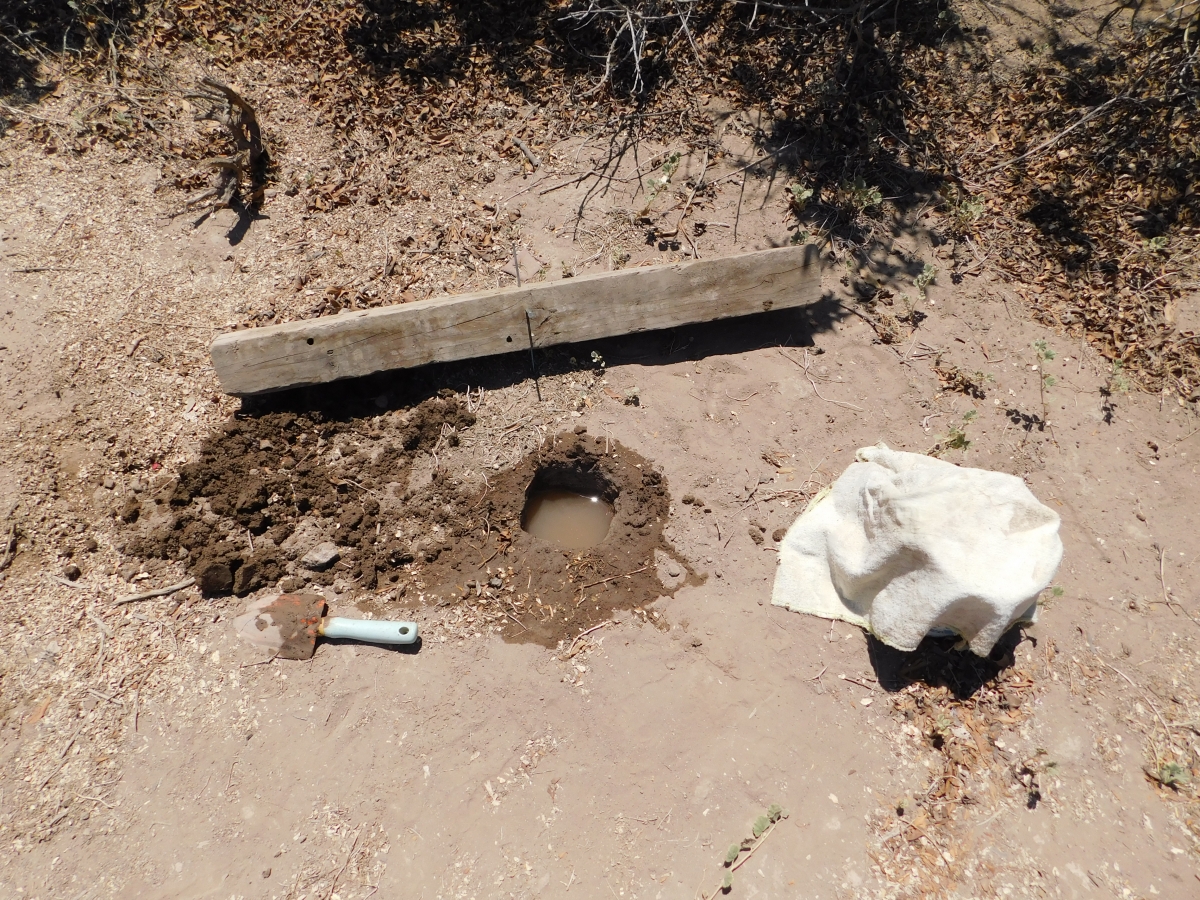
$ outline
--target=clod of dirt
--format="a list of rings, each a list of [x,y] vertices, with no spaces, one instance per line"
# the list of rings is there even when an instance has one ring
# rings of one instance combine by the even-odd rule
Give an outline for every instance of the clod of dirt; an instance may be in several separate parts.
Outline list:
[[[129,498],[119,517],[137,530],[126,544],[126,552],[135,556],[185,560],[205,596],[244,595],[308,571],[308,581],[332,585],[334,564],[360,589],[374,589],[378,571],[394,569],[413,560],[406,546],[390,543],[380,521],[400,519],[405,511],[395,488],[405,483],[415,453],[457,443],[459,431],[472,426],[475,417],[452,398],[433,398],[409,410],[382,417],[330,422],[317,412],[306,415],[279,413],[235,419],[205,442],[196,461],[183,467],[175,481],[150,492],[141,503]],[[313,538],[297,550],[288,540],[300,525]],[[320,558],[298,558],[320,544]]]
[[[119,511],[118,516],[123,523],[132,523],[137,521],[141,511],[141,506],[137,499],[132,496],[127,497]]]
[[[209,563],[197,573],[198,584],[203,594],[207,596],[217,596],[230,593],[233,587],[233,576],[229,565],[222,563]]]

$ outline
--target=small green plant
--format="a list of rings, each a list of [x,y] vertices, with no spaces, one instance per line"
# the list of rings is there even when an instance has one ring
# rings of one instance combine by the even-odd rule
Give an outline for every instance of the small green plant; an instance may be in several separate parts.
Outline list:
[[[751,827],[751,835],[730,846],[724,858],[723,865],[725,871],[720,886],[709,894],[700,894],[705,900],[710,900],[719,893],[729,894],[733,885],[733,872],[746,862],[758,847],[763,843],[780,820],[787,818],[789,813],[777,804],[772,804],[764,815],[757,816]]]
[[[1045,396],[1046,389],[1054,386],[1057,382],[1055,377],[1045,372],[1045,364],[1057,358],[1055,352],[1048,347],[1047,343],[1043,338],[1032,342],[1038,361],[1037,367],[1039,372],[1039,388],[1044,422],[1048,425],[1048,414]]]
[[[814,191],[810,188],[797,184],[788,187],[788,191],[790,195],[789,202],[790,206],[798,213],[803,212],[807,205],[809,200],[814,196]]]
[[[939,457],[948,450],[958,450],[965,451],[971,446],[971,442],[966,433],[966,428],[978,417],[977,410],[971,409],[964,414],[960,423],[956,423],[951,425],[946,436],[939,440],[929,452],[930,456]]]
[[[922,272],[915,277],[914,284],[923,299],[926,295],[927,288],[936,280],[937,272],[936,268],[927,262],[923,268]]]
[[[793,245],[797,245],[809,243],[811,239],[811,233],[806,229],[799,229],[793,233],[790,239],[790,243]]]
[[[937,27],[941,32],[949,32],[959,27],[960,21],[958,14],[950,9],[943,9],[938,13],[936,21]]]
[[[1129,380],[1123,373],[1123,364],[1119,361],[1112,361],[1111,368],[1107,388],[1110,394],[1117,392],[1125,394],[1129,392],[1132,386]]]
[[[606,362],[602,356],[597,351],[591,351],[590,357],[593,364],[595,366],[602,372],[605,370]]]
[[[879,206],[883,201],[882,195],[878,188],[868,185],[861,176],[856,176],[852,181],[842,186],[842,191],[850,203],[859,214],[869,208]]]
[[[670,154],[660,168],[662,174],[658,177],[648,178],[645,183],[647,199],[642,212],[644,215],[660,193],[670,185],[673,177],[677,170],[681,159],[681,152],[675,151]]]
[[[971,441],[967,438],[965,430],[959,426],[951,426],[947,438],[942,445],[945,450],[966,450],[971,446]]]
[[[1166,236],[1158,236],[1149,239],[1143,242],[1144,249],[1150,252],[1160,252],[1166,250],[1169,244],[1169,238]]]
[[[960,226],[969,226],[982,218],[986,211],[986,206],[982,200],[966,193],[951,205],[952,215]]]
[[[1191,781],[1191,777],[1187,769],[1178,762],[1171,761],[1162,764],[1157,770],[1148,770],[1147,774],[1164,786],[1174,789],[1187,784]]]
[[[1049,596],[1043,595],[1038,602],[1039,606],[1046,609],[1050,609],[1054,604],[1054,602],[1063,596],[1065,592],[1061,586],[1055,585],[1046,590]]]

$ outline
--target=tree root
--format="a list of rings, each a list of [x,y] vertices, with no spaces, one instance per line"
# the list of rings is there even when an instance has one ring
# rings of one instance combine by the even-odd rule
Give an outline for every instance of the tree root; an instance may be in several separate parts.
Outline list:
[[[231,207],[237,198],[250,207],[256,205],[261,201],[266,184],[266,172],[270,157],[263,144],[260,129],[254,109],[244,98],[226,85],[210,77],[204,77],[199,91],[187,95],[188,99],[204,100],[209,104],[209,108],[197,114],[196,121],[206,120],[218,123],[228,130],[236,152],[232,155],[205,160],[206,164],[216,170],[213,184],[210,188],[188,199],[184,204],[189,208],[209,200],[208,211]],[[248,187],[248,196],[239,199],[239,189],[244,181]]]

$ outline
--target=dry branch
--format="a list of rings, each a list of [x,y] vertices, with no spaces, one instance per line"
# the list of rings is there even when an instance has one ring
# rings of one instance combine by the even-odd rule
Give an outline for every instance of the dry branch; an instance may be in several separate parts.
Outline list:
[[[214,183],[210,188],[190,198],[186,205],[191,206],[212,199],[211,210],[231,207],[243,181],[248,183],[250,190],[248,200],[251,205],[260,200],[265,186],[265,172],[268,156],[263,144],[255,110],[243,97],[226,85],[210,77],[204,77],[199,91],[187,95],[188,99],[204,100],[209,104],[209,108],[197,114],[196,121],[212,121],[226,127],[235,148],[235,154],[206,160],[205,164],[216,169]]]

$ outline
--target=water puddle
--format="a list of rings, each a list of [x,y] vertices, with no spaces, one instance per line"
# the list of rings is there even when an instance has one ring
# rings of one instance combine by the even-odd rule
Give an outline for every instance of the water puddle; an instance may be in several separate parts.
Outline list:
[[[533,535],[567,549],[583,549],[597,545],[606,538],[614,512],[613,508],[599,496],[588,496],[561,489],[549,489],[529,493],[522,517],[522,529]]]

